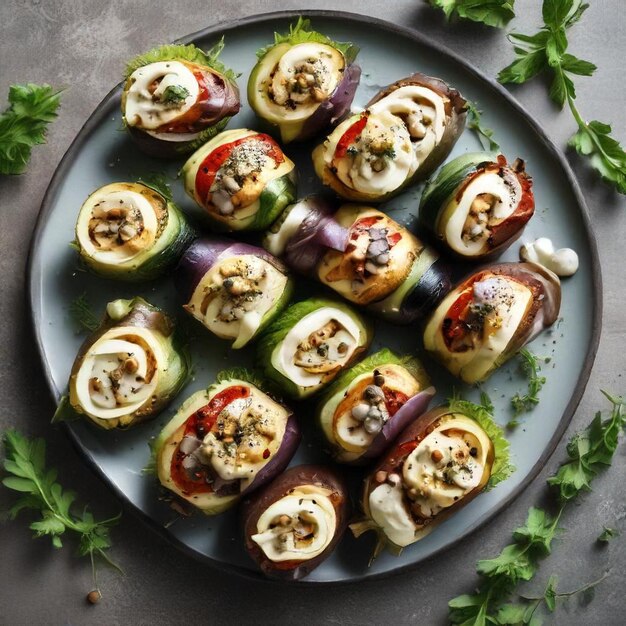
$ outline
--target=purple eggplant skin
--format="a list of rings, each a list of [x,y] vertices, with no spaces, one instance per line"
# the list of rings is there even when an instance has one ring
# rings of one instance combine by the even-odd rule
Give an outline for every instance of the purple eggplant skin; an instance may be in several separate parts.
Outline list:
[[[341,476],[328,466],[316,465],[301,465],[290,468],[262,490],[243,501],[241,509],[246,550],[266,576],[277,579],[295,581],[306,576],[323,562],[332,552],[345,532],[351,513],[351,509],[347,485]],[[276,563],[267,558],[264,552],[251,538],[257,531],[257,522],[264,511],[272,504],[288,494],[290,490],[305,485],[315,485],[333,491],[332,499],[337,519],[335,535],[325,550],[318,556],[310,560]]]
[[[425,319],[437,306],[442,299],[448,294],[452,287],[451,271],[446,262],[439,258],[424,272],[416,284],[405,297],[402,302],[398,323],[408,324],[421,319]]]
[[[382,89],[370,100],[366,106],[368,108],[400,87],[415,85],[427,88],[447,99],[445,110],[447,121],[443,136],[440,142],[428,156],[419,167],[413,182],[427,178],[447,158],[464,129],[467,115],[467,103],[458,90],[452,88],[441,79],[430,76],[417,72],[407,77],[401,79]]]
[[[223,256],[241,255],[254,255],[270,263],[278,270],[284,274],[288,274],[287,266],[264,249],[260,247],[223,238],[213,237],[204,237],[195,240],[187,250],[179,262],[174,274],[175,286],[183,301],[188,302],[201,279]]]
[[[359,65],[353,63],[346,68],[343,77],[331,95],[324,101],[320,105],[312,115],[307,119],[297,140],[301,141],[309,139],[332,127],[344,117],[349,111],[359,84],[362,70]]]

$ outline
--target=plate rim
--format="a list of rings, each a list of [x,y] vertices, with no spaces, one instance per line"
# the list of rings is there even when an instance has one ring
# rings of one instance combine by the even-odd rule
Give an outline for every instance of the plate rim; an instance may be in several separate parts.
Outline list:
[[[222,21],[177,39],[173,43],[186,44],[245,26],[276,20],[293,19],[301,16],[359,23],[410,39],[422,46],[451,59],[472,76],[505,100],[530,126],[539,140],[561,167],[580,209],[586,242],[591,258],[591,274],[593,281],[592,327],[585,360],[574,391],[559,420],[558,426],[541,455],[518,486],[487,516],[478,520],[450,543],[437,549],[427,557],[375,574],[363,573],[348,579],[328,581],[310,580],[288,581],[288,584],[324,586],[341,586],[362,581],[372,582],[389,578],[413,570],[421,563],[451,549],[464,539],[495,519],[532,484],[555,451],[570,423],[586,389],[599,345],[602,326],[603,298],[602,274],[597,242],[584,195],[564,152],[553,142],[537,119],[529,113],[508,90],[474,66],[458,53],[414,28],[393,23],[383,19],[352,12],[321,9],[270,11]],[[63,394],[56,388],[43,344],[40,329],[42,310],[36,306],[40,298],[41,273],[37,268],[39,243],[59,189],[75,156],[94,130],[98,128],[123,86],[120,81],[97,105],[75,136],[59,162],[44,195],[30,242],[25,275],[30,326],[37,347],[48,389],[56,403]],[[192,548],[172,534],[141,509],[119,488],[115,485],[66,422],[63,427],[75,450],[96,476],[103,482],[121,504],[161,537],[184,553],[214,568],[267,584],[284,586],[285,582],[266,578],[259,572],[215,559]]]

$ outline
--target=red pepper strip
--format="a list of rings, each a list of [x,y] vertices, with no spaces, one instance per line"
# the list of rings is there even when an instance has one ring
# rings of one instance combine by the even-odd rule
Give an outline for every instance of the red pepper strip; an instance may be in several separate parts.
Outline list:
[[[209,403],[189,416],[185,424],[184,435],[190,435],[201,439],[210,432],[222,410],[236,399],[248,397],[250,393],[249,387],[239,386],[232,386],[215,395]],[[182,463],[186,455],[180,451],[180,441],[173,455],[170,468],[172,479],[179,489],[188,495],[198,493],[212,493],[212,488],[206,481],[206,471],[198,469],[193,478],[189,476],[188,472],[183,468]]]
[[[390,417],[393,417],[397,412],[409,399],[407,395],[399,391],[383,388],[383,391],[385,399],[385,405]]]
[[[346,154],[348,149],[362,132],[366,125],[368,117],[368,115],[365,111],[356,122],[349,127],[340,139],[336,147],[333,159],[342,159]]]
[[[463,315],[473,300],[473,290],[469,289],[462,293],[452,305],[445,316],[443,323],[443,330],[444,339],[448,348],[455,339],[461,338],[468,332],[463,322]]]
[[[279,146],[269,135],[259,133],[257,134],[248,136],[217,147],[205,157],[198,169],[195,182],[196,192],[201,201],[205,203],[216,175],[221,166],[224,164],[231,154],[234,148],[244,143],[254,141],[263,144],[263,150],[265,154],[273,160],[277,165],[284,161],[284,156]]]

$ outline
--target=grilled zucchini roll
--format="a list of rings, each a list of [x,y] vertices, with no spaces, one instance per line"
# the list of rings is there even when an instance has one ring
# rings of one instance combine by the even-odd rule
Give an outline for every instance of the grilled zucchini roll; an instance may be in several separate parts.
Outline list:
[[[445,250],[457,257],[469,260],[481,260],[501,253],[518,239],[534,212],[534,201],[531,178],[526,174],[524,162],[518,159],[510,166],[503,155],[495,157],[488,153],[464,154],[446,164],[426,188],[422,196],[419,215],[421,223],[430,231]]]
[[[248,82],[248,100],[257,115],[269,124],[279,129],[282,143],[307,139],[331,126],[348,112],[358,86],[361,72],[360,67],[353,63],[359,49],[352,44],[336,42],[322,34],[311,30],[309,20],[301,17],[286,35],[275,33],[275,42],[257,52],[259,60],[253,69]]]
[[[74,361],[69,382],[69,403],[72,410],[105,429],[126,428],[154,417],[173,400],[188,380],[190,361],[186,348],[175,331],[173,321],[163,311],[137,296],[131,300],[114,300],[107,305],[105,315],[98,329],[85,340]]]
[[[175,265],[186,248],[192,241],[194,233],[183,214],[174,202],[167,186],[143,182],[120,182],[106,185],[98,189],[89,196],[80,209],[75,230],[75,243],[82,260],[89,269],[104,277],[130,281],[154,279]]]
[[[275,381],[285,395],[295,398],[305,398],[327,386],[341,371],[359,358],[369,348],[373,335],[372,325],[362,316],[345,304],[330,299],[312,298],[292,305],[264,331],[257,344],[257,360],[267,377]]]
[[[281,213],[285,207],[296,200],[296,179],[294,163],[285,155],[278,144],[268,135],[245,129],[238,129],[221,133],[196,151],[185,164],[181,171],[186,192],[201,207],[205,209],[208,219],[215,230],[220,231],[261,230],[269,227]]]
[[[159,157],[174,157],[191,152],[221,131],[240,108],[239,92],[236,82],[236,74],[217,60],[224,46],[223,40],[206,53],[193,45],[166,45],[152,50],[131,60],[127,65],[121,103],[124,124],[141,149],[151,155]]]
[[[389,350],[385,349],[372,355],[349,370],[341,374],[324,395],[317,409],[317,418],[335,459],[344,463],[363,463],[379,457],[405,427],[426,410],[435,392],[425,371],[417,359],[409,357],[399,357]]]
[[[285,308],[291,296],[293,283],[284,264],[261,248],[246,244],[215,238],[203,238],[195,241],[184,254],[176,270],[175,283],[183,301],[183,308],[211,332],[219,337],[233,342],[232,347],[236,349],[243,347],[251,340]]]
[[[560,281],[557,276],[544,267],[531,263],[504,263],[486,267],[470,276],[448,294],[430,317],[424,332],[424,347],[454,375],[471,384],[483,381],[507,360],[545,328],[553,324],[558,319],[561,297]]]
[[[465,401],[453,401],[451,404],[430,410],[419,417],[399,436],[394,444],[365,480],[362,504],[365,520],[349,525],[356,537],[372,529],[379,535],[374,557],[385,547],[397,555],[405,547],[424,538],[439,524],[467,504],[488,486],[492,487],[509,476],[513,469],[509,462],[509,446],[500,428],[484,408]]]
[[[291,468],[277,478],[268,486],[243,503],[243,521],[246,550],[266,576],[286,580],[297,580],[306,576],[331,554],[345,531],[350,513],[349,495],[347,487],[341,476],[327,466],[302,465]]]
[[[446,159],[464,128],[466,115],[466,102],[457,91],[452,89],[441,80],[417,73],[385,88],[372,99],[362,113],[355,114],[339,124],[326,140],[313,151],[313,163],[318,177],[341,197],[353,201],[377,203],[382,202],[412,183],[424,179]]]
[[[290,410],[262,391],[261,385],[254,376],[244,370],[234,370],[218,374],[217,382],[206,390],[198,391],[185,401],[171,421],[165,426],[155,443],[157,473],[161,484],[208,515],[215,515],[233,506],[243,495],[261,487],[283,471],[290,461],[300,442],[300,432],[295,419]]]

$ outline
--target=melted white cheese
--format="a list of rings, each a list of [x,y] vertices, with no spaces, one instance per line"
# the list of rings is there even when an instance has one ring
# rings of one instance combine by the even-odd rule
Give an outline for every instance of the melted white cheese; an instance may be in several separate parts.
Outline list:
[[[456,252],[466,255],[478,254],[483,248],[490,234],[488,228],[483,228],[481,235],[472,240],[463,239],[463,230],[473,202],[479,194],[491,194],[499,198],[490,212],[489,220],[490,224],[500,223],[509,217],[517,207],[522,193],[521,186],[516,176],[508,176],[506,181],[493,171],[488,171],[476,176],[464,190],[460,201],[457,206],[456,197],[450,202],[455,206],[454,212],[448,221],[445,231],[445,238],[448,243]]]
[[[401,547],[407,546],[415,541],[417,526],[414,522],[410,513],[407,509],[404,499],[403,490],[400,479],[394,486],[384,482],[374,489],[370,494],[368,501],[371,518],[375,523],[379,525],[386,536],[395,544]]]
[[[154,245],[159,225],[154,207],[146,197],[140,193],[129,189],[120,189],[116,183],[101,188],[91,195],[81,208],[77,223],[76,233],[79,245],[87,255],[100,263],[112,265],[127,262],[141,254]],[[123,215],[134,213],[138,215],[137,223],[141,225],[142,231],[139,236],[129,238],[127,242],[120,242],[117,237],[113,236],[108,240],[107,248],[97,244],[90,235],[90,222],[98,221],[103,227],[114,228],[119,227],[119,222],[113,220],[107,221],[107,213],[113,210],[121,211]]]
[[[131,85],[127,92],[124,115],[128,126],[135,126],[148,130],[153,130],[165,124],[171,123],[188,111],[196,102],[200,91],[198,83],[192,71],[182,63],[177,61],[160,61],[139,68],[132,73],[130,79]],[[168,87],[180,87],[185,89],[189,95],[179,102],[173,103],[162,102],[161,98]],[[161,79],[154,93],[150,93],[149,88],[153,83]]]
[[[264,244],[265,249],[275,256],[280,257],[283,255],[289,242],[297,232],[302,222],[309,212],[306,198],[287,209],[289,212],[276,233],[270,231],[265,235]]]
[[[328,360],[339,368],[349,361],[358,345],[360,336],[360,329],[351,317],[343,311],[330,307],[322,307],[305,316],[293,326],[280,344],[275,348],[278,352],[275,365],[277,369],[298,386],[307,387],[318,385],[326,375],[322,372],[318,373],[308,372],[302,367],[295,364],[294,359],[299,345],[310,335],[323,327],[330,322],[337,321],[343,328],[339,330],[332,343],[335,349],[340,341],[345,343],[347,347],[344,353],[340,354],[333,350],[328,352]],[[271,359],[274,363],[274,354]]]
[[[287,277],[268,262],[253,255],[242,255],[237,258],[245,268],[247,276],[258,277],[254,288],[257,293],[251,301],[242,303],[241,313],[237,311],[231,316],[226,316],[223,312],[233,309],[231,296],[223,286],[226,277],[222,274],[223,266],[232,262],[233,256],[222,259],[209,270],[198,283],[190,300],[185,308],[208,329],[219,337],[230,340],[234,340],[233,347],[238,348],[246,344],[256,333],[265,315],[276,303],[283,293],[287,282]],[[209,300],[204,314],[202,310],[205,298]]]
[[[150,398],[156,388],[159,378],[159,367],[163,367],[166,359],[161,347],[150,331],[142,328],[130,327],[118,327],[108,331],[91,346],[83,358],[75,379],[76,395],[82,409],[90,416],[104,420],[117,418],[131,413],[142,407]],[[133,358],[135,363],[131,371],[127,370],[123,364]],[[157,367],[149,381],[146,380],[149,368]],[[117,379],[117,387],[113,388],[112,377]]]
[[[306,485],[295,489],[289,494],[272,503],[261,515],[257,523],[257,533],[250,538],[259,546],[271,561],[278,562],[293,560],[310,560],[321,554],[328,546],[335,535],[337,524],[335,509],[330,499],[331,491],[311,485]]]
[[[556,274],[561,277],[565,277],[573,275],[578,269],[579,265],[579,259],[577,254],[572,248],[563,248],[556,250],[552,241],[548,238],[543,237],[523,245],[520,250],[520,259],[524,261],[528,261],[536,263],[545,267]]]

